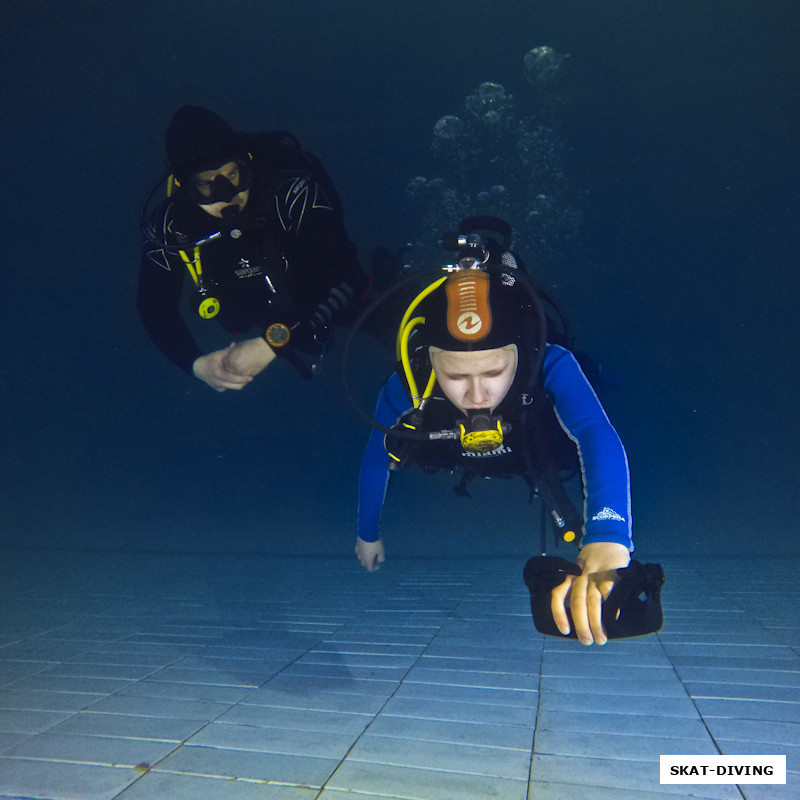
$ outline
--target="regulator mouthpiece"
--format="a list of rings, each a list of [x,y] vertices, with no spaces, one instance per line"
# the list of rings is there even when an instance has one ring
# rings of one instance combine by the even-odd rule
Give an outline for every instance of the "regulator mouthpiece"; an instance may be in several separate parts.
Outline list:
[[[460,442],[463,449],[469,453],[482,454],[492,452],[502,447],[504,432],[510,429],[508,425],[503,425],[501,417],[491,415],[489,409],[468,410],[466,418],[459,421]]]

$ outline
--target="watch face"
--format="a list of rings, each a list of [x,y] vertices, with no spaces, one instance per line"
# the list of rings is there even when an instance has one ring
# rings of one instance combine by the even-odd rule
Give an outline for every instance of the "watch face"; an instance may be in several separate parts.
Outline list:
[[[281,347],[288,343],[290,336],[289,328],[285,324],[279,323],[273,323],[267,330],[265,336],[267,342],[272,346],[277,347]]]

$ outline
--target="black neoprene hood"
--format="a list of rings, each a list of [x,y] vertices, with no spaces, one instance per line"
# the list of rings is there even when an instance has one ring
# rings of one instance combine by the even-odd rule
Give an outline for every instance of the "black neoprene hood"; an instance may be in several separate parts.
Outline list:
[[[246,152],[236,132],[229,126],[227,122],[214,112],[198,106],[186,105],[179,109],[169,122],[165,136],[165,146],[170,167],[179,181],[185,182],[193,175],[205,169],[214,169],[227,162],[246,157]]]
[[[421,344],[451,351],[476,351],[500,348],[510,344],[520,344],[529,325],[525,321],[531,314],[525,290],[517,285],[515,276],[502,272],[485,272],[481,270],[469,270],[455,274],[435,290],[420,306],[419,313],[426,321],[419,329]]]

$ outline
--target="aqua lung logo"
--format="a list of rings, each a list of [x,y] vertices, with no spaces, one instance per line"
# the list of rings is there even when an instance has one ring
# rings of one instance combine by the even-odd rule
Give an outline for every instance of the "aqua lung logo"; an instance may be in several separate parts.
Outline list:
[[[473,336],[478,334],[483,326],[483,323],[479,315],[473,311],[468,311],[463,313],[458,317],[456,325],[459,331],[466,336]]]
[[[448,332],[458,341],[474,342],[485,338],[492,329],[492,315],[488,300],[489,288],[489,279],[487,274],[481,271],[471,271],[457,275],[448,279],[445,285],[448,307],[447,316]]]

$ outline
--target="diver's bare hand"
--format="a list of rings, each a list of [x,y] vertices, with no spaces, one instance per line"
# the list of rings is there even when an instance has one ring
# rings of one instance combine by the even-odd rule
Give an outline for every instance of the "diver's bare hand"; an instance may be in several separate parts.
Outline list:
[[[356,543],[355,552],[362,565],[369,571],[377,571],[385,560],[385,556],[383,543],[381,539],[373,542],[367,542],[358,537]]]
[[[227,349],[223,361],[224,368],[230,372],[243,376],[254,377],[264,370],[276,357],[276,353],[263,337],[257,337],[238,342]]]
[[[568,576],[563,583],[553,589],[551,595],[551,606],[554,622],[563,635],[571,633],[566,608],[570,608],[577,638],[584,645],[595,643],[602,645],[608,641],[602,625],[602,604],[612,590],[616,576],[615,570],[627,566],[630,561],[630,553],[624,545],[612,542],[596,542],[585,545],[581,550],[577,562],[583,573],[579,576]]]
[[[252,377],[246,374],[242,374],[232,371],[225,366],[226,355],[235,347],[235,343],[231,343],[228,347],[199,357],[193,362],[193,374],[217,391],[222,392],[228,389],[240,390],[252,381]]]

